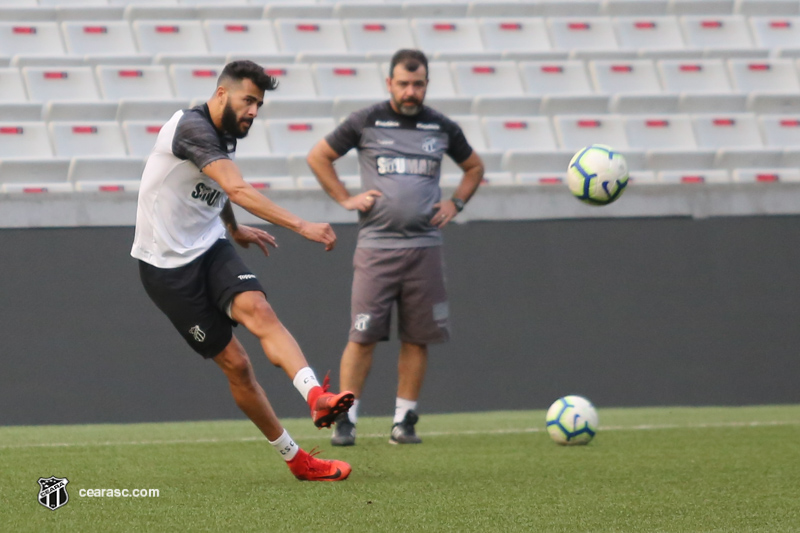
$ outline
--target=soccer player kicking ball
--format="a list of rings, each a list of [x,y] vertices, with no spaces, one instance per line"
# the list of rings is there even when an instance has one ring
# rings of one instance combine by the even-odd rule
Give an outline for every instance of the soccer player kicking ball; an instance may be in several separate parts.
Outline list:
[[[231,201],[264,220],[291,229],[311,241],[323,243],[327,252],[335,247],[336,237],[329,224],[307,222],[273,203],[244,181],[232,159],[237,140],[246,137],[267,90],[274,90],[278,84],[258,65],[249,61],[229,62],[218,79],[218,87],[206,104],[177,112],[162,128],[144,169],[139,196],[135,236],[131,255],[139,260],[140,276],[146,292],[196,352],[218,364],[227,377],[235,401],[281,455],[299,480],[336,481],[347,479],[352,467],[343,461],[319,459],[301,449],[282,426],[255,376],[247,352],[232,333],[232,327],[240,323],[257,336],[269,361],[286,372],[309,405],[315,426],[330,427],[337,415],[347,412],[355,398],[348,390],[335,395],[328,391],[327,377],[321,386],[292,335],[286,330],[267,301],[264,289],[225,237],[226,227],[234,241],[245,248],[254,243],[268,256],[268,246],[277,246],[273,236],[260,229],[236,224]]]

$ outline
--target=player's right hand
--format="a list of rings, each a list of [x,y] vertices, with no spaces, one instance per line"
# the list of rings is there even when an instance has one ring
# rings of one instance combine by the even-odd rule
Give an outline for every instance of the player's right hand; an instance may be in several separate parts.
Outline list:
[[[321,243],[325,245],[325,250],[330,251],[334,249],[337,239],[335,233],[329,223],[317,223],[305,222],[300,229],[299,234],[309,240]]]
[[[341,205],[348,210],[357,210],[365,213],[371,210],[375,204],[378,197],[382,196],[381,192],[373,189],[359,194],[355,196],[352,196],[341,202]]]

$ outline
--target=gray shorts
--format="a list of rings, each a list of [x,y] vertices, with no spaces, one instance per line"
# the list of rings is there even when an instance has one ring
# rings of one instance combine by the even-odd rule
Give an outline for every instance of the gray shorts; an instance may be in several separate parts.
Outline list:
[[[443,343],[449,340],[449,310],[445,286],[442,251],[440,246],[392,249],[368,248],[357,248],[354,257],[354,279],[352,288],[350,341],[366,344],[389,340],[392,306],[397,302],[400,339],[404,342],[419,344]]]

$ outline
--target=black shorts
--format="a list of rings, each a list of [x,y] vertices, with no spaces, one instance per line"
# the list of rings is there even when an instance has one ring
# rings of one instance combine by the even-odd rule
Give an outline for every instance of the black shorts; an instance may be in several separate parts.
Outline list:
[[[259,291],[266,294],[260,283],[240,258],[228,239],[220,239],[205,253],[187,265],[170,269],[159,268],[142,261],[139,262],[140,278],[148,295],[162,312],[167,316],[178,331],[194,350],[205,358],[212,358],[222,352],[232,339],[232,327],[238,324],[227,315],[228,305],[236,294],[249,291]]]

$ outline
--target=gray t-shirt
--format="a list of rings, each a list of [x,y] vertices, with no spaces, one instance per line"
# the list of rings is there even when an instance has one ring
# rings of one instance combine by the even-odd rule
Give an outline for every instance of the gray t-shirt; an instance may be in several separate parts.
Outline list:
[[[343,155],[353,148],[358,150],[361,179],[364,190],[375,189],[382,193],[369,213],[359,213],[359,230],[358,247],[371,248],[409,248],[441,245],[441,231],[429,223],[435,212],[433,205],[442,199],[439,184],[441,162],[445,153],[457,163],[465,161],[473,152],[459,126],[444,115],[426,106],[417,115],[409,117],[396,113],[387,100],[353,113],[325,139],[337,154]]]

